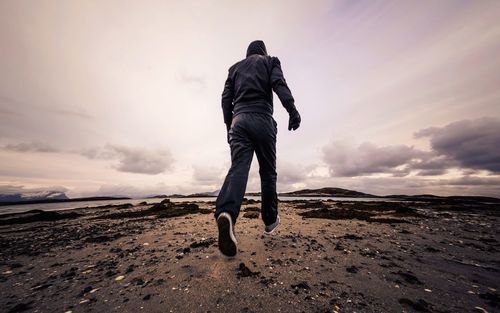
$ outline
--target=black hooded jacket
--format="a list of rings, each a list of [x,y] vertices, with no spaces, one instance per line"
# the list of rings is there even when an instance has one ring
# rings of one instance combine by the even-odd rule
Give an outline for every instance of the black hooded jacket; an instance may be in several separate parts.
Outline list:
[[[229,68],[228,75],[222,95],[222,108],[224,116],[224,121],[229,127],[233,116],[245,112],[252,112],[263,113],[273,115],[273,99],[272,90],[276,93],[286,110],[290,113],[295,110],[294,99],[287,85],[282,71],[280,62],[278,58],[267,55],[267,51],[264,42],[259,39],[250,43],[247,50],[246,58],[238,62]]]

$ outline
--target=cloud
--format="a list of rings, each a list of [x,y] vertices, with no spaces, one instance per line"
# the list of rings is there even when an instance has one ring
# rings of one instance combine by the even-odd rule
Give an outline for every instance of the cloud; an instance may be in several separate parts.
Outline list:
[[[32,142],[30,143],[26,143],[8,144],[3,147],[3,149],[18,152],[43,152],[48,153],[59,152],[59,149],[53,147],[49,145],[39,142]]]
[[[428,157],[428,152],[422,151],[406,145],[396,145],[380,147],[368,142],[363,143],[357,147],[345,143],[337,142],[332,142],[323,148],[323,160],[329,167],[331,176],[350,177],[368,175],[379,173],[390,173],[397,177],[409,175],[410,170],[406,165],[412,161]]]
[[[395,145],[379,147],[372,143],[366,142],[356,147],[346,143],[332,142],[323,148],[323,161],[329,166],[330,176],[343,177],[366,176],[379,173],[390,174],[395,177],[404,177],[414,172],[418,176],[438,176],[446,174],[449,169],[455,168],[461,170],[465,174],[480,170],[485,170],[495,174],[500,173],[500,120],[495,118],[482,118],[473,120],[463,120],[451,123],[443,127],[432,127],[423,129],[414,133],[414,138],[429,138],[431,151],[423,151],[407,145]]]
[[[500,173],[500,119],[488,117],[472,120],[463,120],[451,123],[443,127],[433,127],[424,129],[415,133],[415,138],[421,138],[428,137],[433,151],[438,154],[455,161],[460,167],[473,169],[486,170],[496,173]]]
[[[288,162],[284,162],[278,161],[277,167],[278,179],[278,183],[284,186],[287,185],[291,185],[304,182],[309,174],[309,172],[314,168],[307,168],[301,165]]]
[[[206,86],[206,77],[202,75],[197,75],[189,73],[185,70],[181,70],[176,73],[176,79],[181,82],[197,90],[201,90],[205,88]]]
[[[83,119],[92,119],[92,116],[78,108],[74,107],[49,107],[51,108],[47,108],[47,111],[67,117],[75,117]]]
[[[111,160],[116,160],[119,162],[113,166],[117,171],[153,175],[162,173],[170,169],[174,161],[169,151],[160,149],[133,148],[113,145],[105,145],[107,146],[87,149],[79,152],[80,154],[90,159]]]
[[[436,176],[443,175],[447,173],[449,168],[455,167],[457,166],[457,162],[445,156],[436,156],[431,153],[429,153],[428,157],[411,161],[408,165],[408,168],[412,170],[419,170],[415,175],[424,176]]]
[[[193,179],[197,182],[203,184],[209,184],[209,185],[222,183],[224,171],[223,169],[218,167],[212,166],[193,166]]]

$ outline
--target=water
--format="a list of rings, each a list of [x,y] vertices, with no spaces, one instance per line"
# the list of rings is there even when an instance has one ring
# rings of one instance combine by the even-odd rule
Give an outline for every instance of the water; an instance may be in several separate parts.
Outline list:
[[[86,207],[93,207],[107,205],[116,205],[129,203],[135,205],[145,201],[149,204],[161,202],[164,199],[158,198],[145,198],[141,199],[131,199],[113,200],[91,201],[66,202],[56,203],[21,204],[0,206],[0,214],[19,213],[34,210],[54,211],[72,209]],[[338,197],[279,197],[280,201],[303,200],[323,200],[346,201],[392,201],[390,198],[360,198]],[[215,201],[216,197],[193,197],[191,198],[169,198],[173,202],[183,202],[206,201]],[[246,199],[260,200],[260,197],[256,196],[247,196]]]

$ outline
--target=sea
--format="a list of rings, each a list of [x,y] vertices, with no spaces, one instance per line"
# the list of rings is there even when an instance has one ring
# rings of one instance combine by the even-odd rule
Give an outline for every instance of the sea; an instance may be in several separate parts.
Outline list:
[[[74,209],[78,208],[95,207],[109,205],[117,205],[129,203],[135,205],[145,201],[149,204],[158,203],[165,199],[162,198],[138,198],[134,199],[107,200],[87,201],[68,202],[50,203],[18,204],[0,206],[0,215],[4,214],[19,213],[25,212],[33,210],[56,211]],[[352,201],[395,201],[394,199],[386,198],[371,198],[331,197],[292,197],[280,196],[279,201],[308,200],[315,200]],[[204,202],[215,201],[217,197],[187,197],[183,198],[168,198],[173,202]],[[256,196],[246,196],[247,199],[260,200],[260,197]]]

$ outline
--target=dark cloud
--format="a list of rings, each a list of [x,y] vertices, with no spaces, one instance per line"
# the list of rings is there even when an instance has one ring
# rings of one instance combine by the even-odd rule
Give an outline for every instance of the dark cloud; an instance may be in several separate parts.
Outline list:
[[[80,154],[91,159],[112,160],[116,160],[119,162],[113,166],[118,171],[153,175],[162,173],[170,169],[174,161],[169,151],[158,149],[155,150],[143,148],[133,148],[121,146],[107,145],[101,148],[92,148],[81,151]]]
[[[435,127],[424,129],[415,133],[415,138],[429,137],[433,152],[446,157],[457,162],[460,167],[481,170],[487,170],[496,173],[500,173],[500,120],[495,118],[479,118],[481,119],[457,121],[441,128]]]
[[[8,144],[3,147],[3,149],[12,151],[21,152],[41,152],[50,153],[59,152],[59,149],[57,149],[49,145],[43,143],[37,142],[32,142],[30,143],[26,143]]]
[[[371,143],[364,143],[357,147],[341,143],[333,142],[323,148],[323,159],[329,167],[331,176],[342,177],[366,176],[378,173],[390,174],[395,177],[403,177],[413,173],[419,176],[437,176],[445,174],[452,168],[460,169],[465,174],[471,174],[483,170],[496,174],[500,173],[500,120],[493,118],[482,118],[474,120],[464,120],[455,122],[442,127],[433,127],[420,130],[413,135],[417,138],[429,138],[432,151],[422,151],[406,145],[398,145],[379,147]]]
[[[399,177],[408,175],[410,171],[407,167],[407,164],[413,161],[428,157],[428,152],[422,151],[406,145],[398,145],[379,147],[371,143],[366,142],[356,147],[341,143],[333,142],[323,148],[323,160],[329,166],[330,174],[333,176],[348,177],[368,175],[379,173],[389,173],[395,176]]]
[[[449,168],[454,167],[458,164],[453,160],[443,156],[436,156],[428,153],[427,157],[415,160],[414,160],[408,164],[408,168],[412,170],[417,170],[416,175],[423,176],[437,176],[442,175],[447,173]]]

